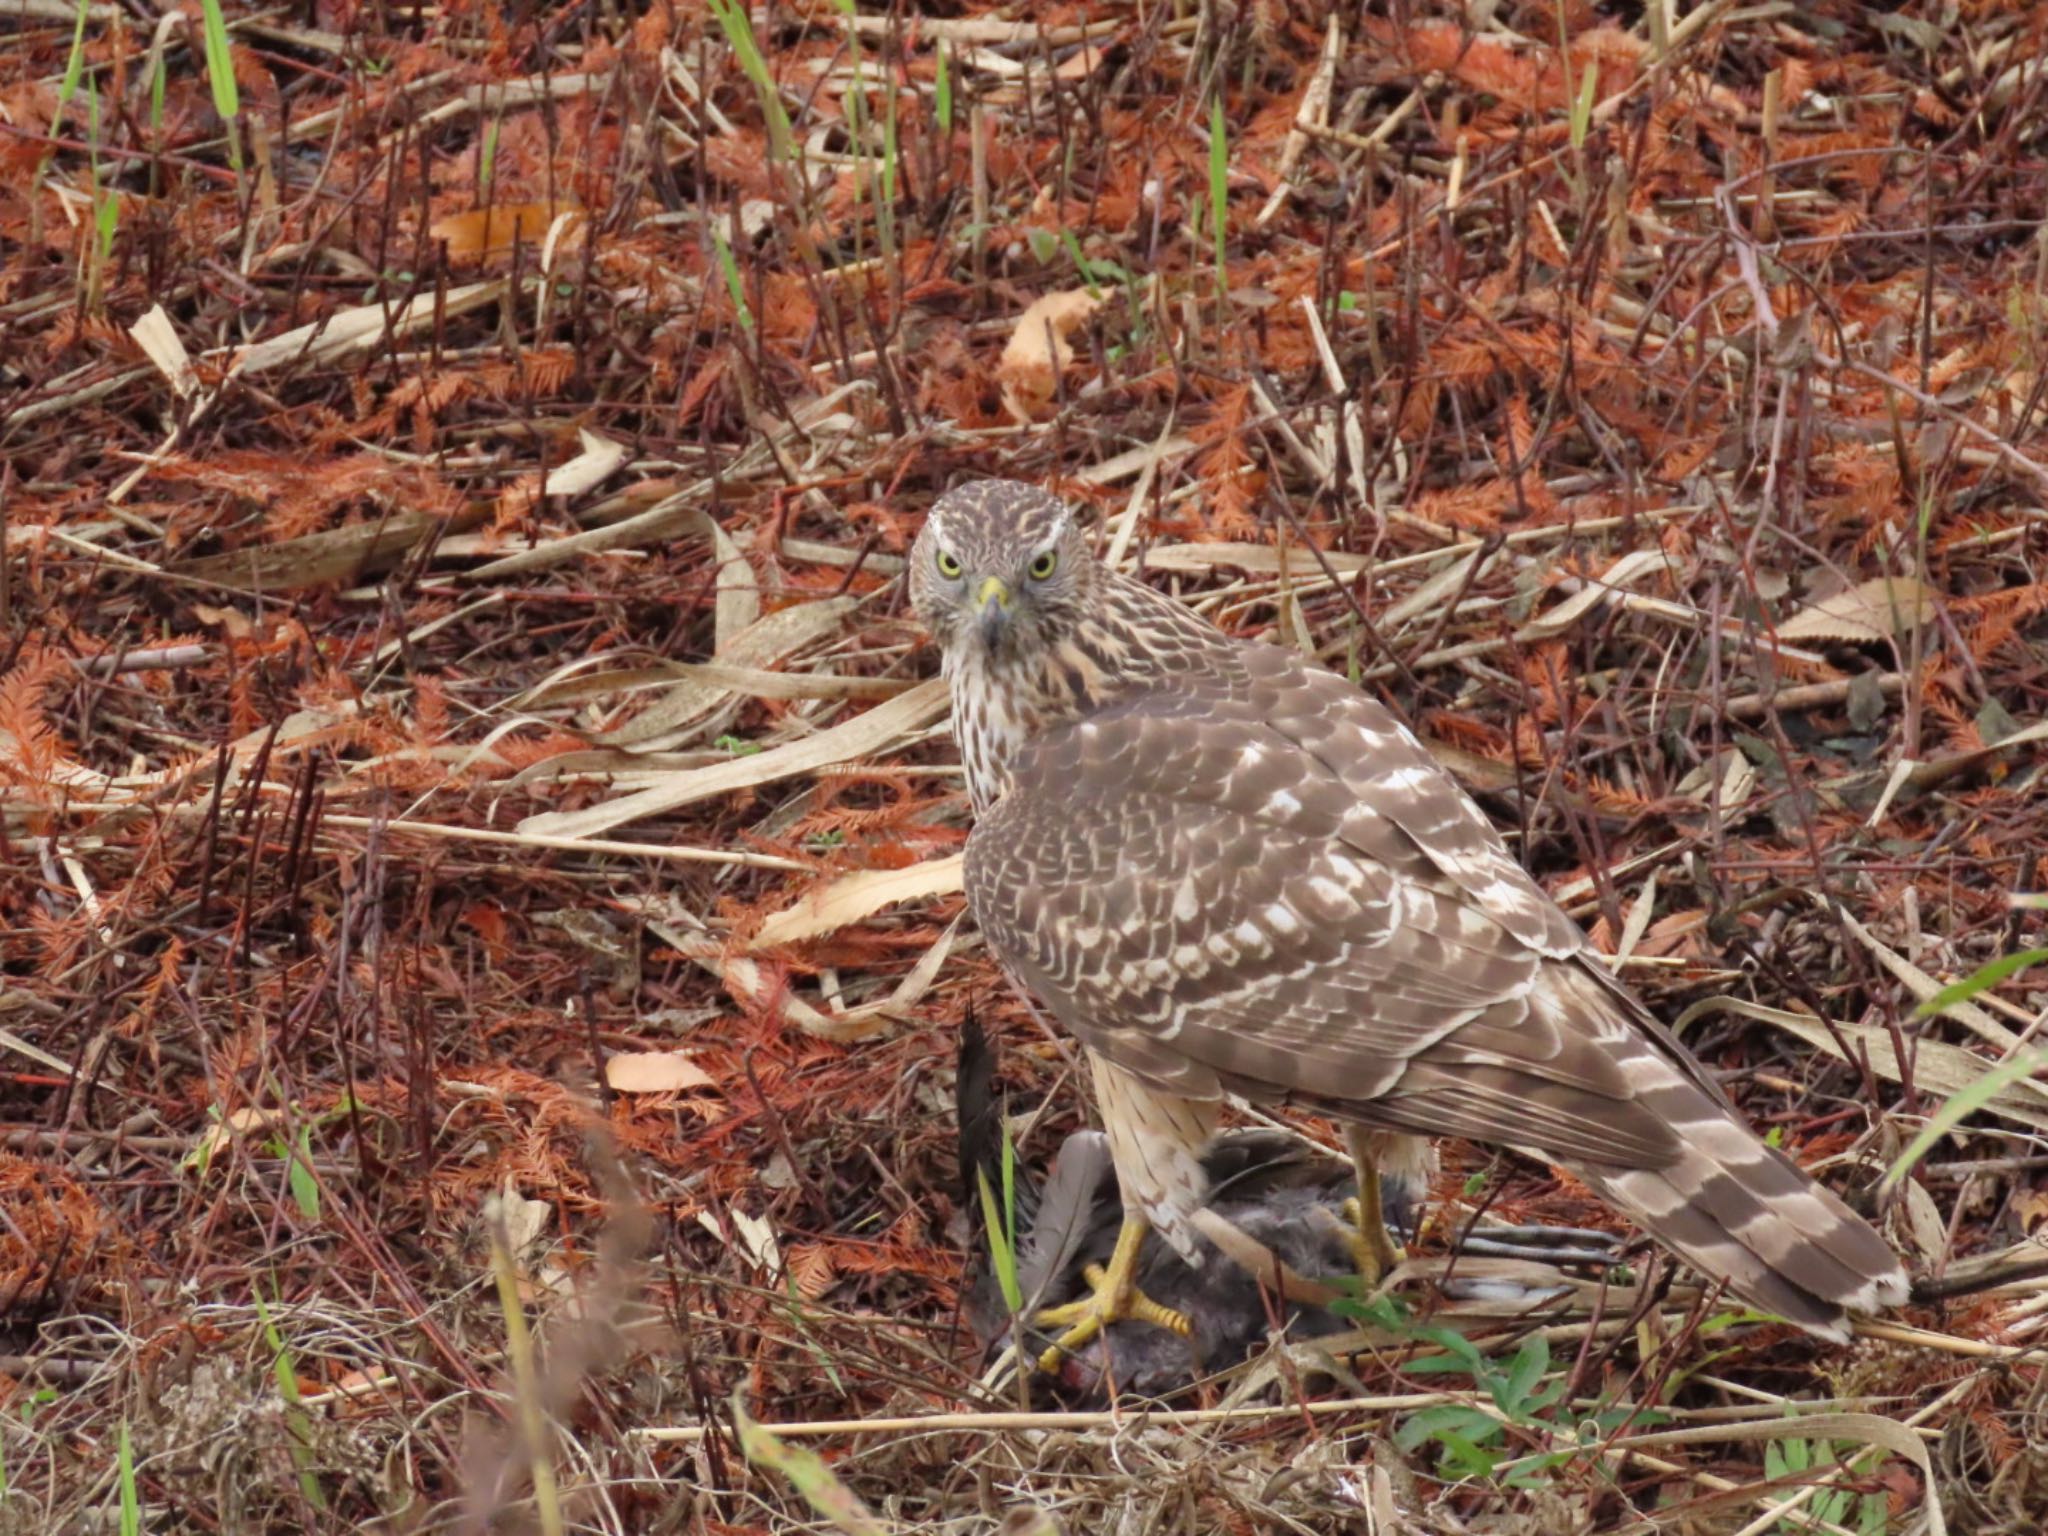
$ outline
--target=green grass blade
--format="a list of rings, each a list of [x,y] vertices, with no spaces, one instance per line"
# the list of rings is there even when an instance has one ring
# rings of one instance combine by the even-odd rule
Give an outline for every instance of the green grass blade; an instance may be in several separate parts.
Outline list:
[[[79,0],[72,44],[58,94],[58,110],[53,114],[51,132],[54,136],[62,117],[62,110],[75,95],[83,73],[85,32],[88,15],[87,0]]]
[[[1929,1120],[1888,1171],[1881,1185],[1881,1193],[1891,1193],[1935,1144],[1970,1115],[1993,1100],[2005,1088],[2048,1066],[2048,1051],[2022,1052],[2003,1062],[1988,1066],[1984,1074],[1955,1093]],[[1915,1018],[1931,1017],[1970,1000],[2014,974],[2048,960],[2048,948],[2034,948],[2002,956],[1924,1000],[1915,1010]]]
[[[239,114],[239,97],[224,17],[219,0],[202,0],[204,48],[208,76],[216,112],[225,121],[231,121]]]
[[[141,1528],[140,1502],[136,1479],[130,1427],[125,1417],[119,1426],[117,1444],[117,1460],[119,1495],[119,1530],[122,1536],[140,1536]]]
[[[1062,225],[1058,233],[1070,260],[1074,263],[1090,295],[1099,300],[1103,297],[1103,293],[1093,274],[1093,265],[1085,256],[1072,230]]]
[[[1919,1004],[1915,1010],[1915,1018],[1925,1018],[1940,1014],[1949,1008],[1968,1001],[2019,971],[2048,960],[2048,948],[2034,948],[2005,955],[1990,962],[1969,976],[1942,989]]]
[[[1569,123],[1570,143],[1575,151],[1582,150],[1588,133],[1597,89],[1598,70],[1597,63],[1589,62],[1581,75],[1577,92],[1571,110]]]
[[[884,220],[885,231],[891,230],[897,193],[899,154],[898,133],[898,117],[895,92],[890,91],[886,93],[883,123],[883,154],[881,172],[881,195],[879,210]]]
[[[1016,1186],[1016,1158],[1014,1145],[1005,1127],[1001,1147],[1001,1165],[1004,1224],[1005,1235],[1013,1250],[1016,1244],[1015,1214],[1017,1209]]]
[[[1219,293],[1226,290],[1226,249],[1228,172],[1229,150],[1222,95],[1220,89],[1212,98],[1210,119],[1209,186],[1216,280]]]
[[[501,123],[501,119],[495,116],[487,125],[481,149],[478,176],[478,206],[491,207],[491,194]]]
[[[320,1187],[312,1168],[311,1127],[302,1125],[297,1135],[288,1161],[288,1180],[292,1195],[303,1217],[310,1222],[318,1222],[321,1214]]]
[[[1981,1077],[1961,1089],[1937,1110],[1886,1173],[1879,1192],[1887,1195],[1897,1188],[1932,1147],[1970,1115],[1990,1102],[2006,1087],[2048,1067],[2048,1051],[2028,1051],[1989,1067]]]
[[[284,1405],[284,1417],[292,1460],[297,1471],[297,1481],[302,1494],[313,1508],[326,1511],[328,1503],[313,1466],[312,1451],[308,1443],[310,1423],[302,1403],[292,1352],[277,1327],[261,1294],[256,1293],[253,1299],[266,1339],[273,1352],[273,1374]]]
[[[712,235],[726,283],[742,328],[751,331],[754,323],[750,308],[747,302],[741,277],[733,251],[721,232],[713,228]]]
[[[741,1450],[749,1462],[784,1477],[823,1519],[844,1536],[889,1536],[887,1532],[858,1497],[815,1452],[786,1443],[750,1417],[743,1405],[743,1389],[736,1389],[730,1403]]]
[[[539,1364],[533,1334],[520,1296],[517,1267],[501,1208],[493,1204],[489,1223],[491,1268],[504,1321],[507,1356],[511,1367],[517,1420],[528,1466],[539,1528],[543,1536],[564,1536],[566,1525],[553,1465]]]
[[[994,1269],[1007,1308],[1013,1316],[1023,1310],[1023,1300],[1017,1273],[1013,1243],[1010,1235],[1005,1229],[1004,1212],[998,1210],[995,1195],[985,1171],[977,1168],[977,1178]]]
[[[753,84],[761,100],[768,133],[771,158],[779,160],[788,159],[793,135],[789,120],[752,30],[748,10],[739,0],[710,0],[711,6],[742,70]]]

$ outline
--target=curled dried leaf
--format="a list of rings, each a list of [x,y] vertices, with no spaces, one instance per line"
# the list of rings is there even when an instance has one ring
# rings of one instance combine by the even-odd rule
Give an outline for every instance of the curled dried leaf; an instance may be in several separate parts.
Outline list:
[[[1054,398],[1057,378],[1072,362],[1075,354],[1068,337],[1099,309],[1102,299],[1083,288],[1043,295],[1026,308],[1007,344],[997,370],[1005,405],[1020,422],[1033,421]]]
[[[235,1110],[209,1125],[196,1140],[186,1159],[187,1166],[202,1165],[237,1136],[251,1135],[274,1129],[284,1122],[284,1112],[279,1108],[245,1107]]]

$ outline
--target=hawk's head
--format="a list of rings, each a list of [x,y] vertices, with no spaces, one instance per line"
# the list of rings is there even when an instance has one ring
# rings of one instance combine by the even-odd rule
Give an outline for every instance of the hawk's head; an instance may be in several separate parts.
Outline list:
[[[947,491],[933,506],[911,553],[910,596],[917,615],[947,652],[978,646],[994,659],[1032,654],[1042,647],[1056,647],[1088,611],[1095,595],[1099,569],[1069,509],[1049,493],[1026,483],[988,479]]]

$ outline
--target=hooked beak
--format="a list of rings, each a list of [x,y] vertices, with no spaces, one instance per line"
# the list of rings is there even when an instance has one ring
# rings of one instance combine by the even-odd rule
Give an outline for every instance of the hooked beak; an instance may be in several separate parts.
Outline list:
[[[1008,620],[1012,594],[1006,584],[999,577],[987,576],[981,583],[975,602],[977,613],[976,624],[983,645],[991,650],[995,648]]]

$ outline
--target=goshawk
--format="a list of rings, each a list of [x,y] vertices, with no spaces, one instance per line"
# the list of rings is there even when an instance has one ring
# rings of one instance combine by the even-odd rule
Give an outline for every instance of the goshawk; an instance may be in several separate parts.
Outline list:
[[[1341,1122],[1360,1172],[1361,1266],[1371,1281],[1396,1258],[1380,1219],[1379,1162],[1417,1174],[1425,1136],[1454,1135],[1506,1146],[1568,1169],[1692,1264],[1751,1302],[1821,1335],[1846,1338],[1846,1316],[1902,1303],[1908,1284],[1896,1256],[1869,1225],[1746,1126],[1701,1066],[1615,979],[1576,925],[1522,869],[1477,805],[1385,707],[1287,647],[1230,638],[1172,599],[1095,561],[1068,508],[1032,485],[987,481],[954,489],[936,501],[911,554],[913,606],[941,646],[976,823],[965,852],[965,886],[974,915],[1005,969],[1086,1046],[1125,1207],[1124,1233],[1093,1297],[1067,1310],[1064,1348],[1145,1307],[1131,1276],[1147,1222],[1192,1262],[1205,1211],[1202,1160],[1225,1094],[1304,1106]]]

